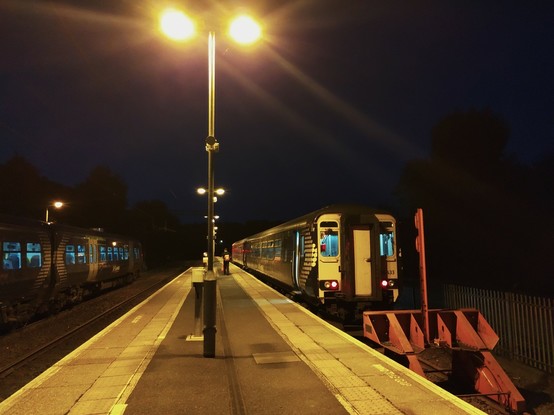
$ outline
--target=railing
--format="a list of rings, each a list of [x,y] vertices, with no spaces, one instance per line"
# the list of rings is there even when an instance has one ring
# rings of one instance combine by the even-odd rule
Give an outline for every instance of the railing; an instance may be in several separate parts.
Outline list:
[[[550,298],[535,297],[507,292],[493,291],[453,285],[444,285],[444,303],[447,308],[475,308],[480,311],[501,339],[493,351],[498,354],[517,360],[527,365],[541,370],[550,374],[554,374],[554,300]]]

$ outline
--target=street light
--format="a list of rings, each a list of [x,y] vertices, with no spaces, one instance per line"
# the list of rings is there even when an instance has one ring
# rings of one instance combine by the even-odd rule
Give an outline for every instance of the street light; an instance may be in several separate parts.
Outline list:
[[[218,189],[214,189],[214,194],[216,195],[218,195],[213,197],[214,198],[214,202],[218,202],[217,201],[217,196],[221,196],[224,194],[225,194],[225,189],[221,188],[216,188]],[[204,188],[197,188],[197,192],[199,195],[203,195],[209,192],[208,191],[208,190]]]
[[[216,295],[216,278],[214,274],[214,189],[214,159],[213,154],[219,150],[219,144],[215,137],[215,31],[211,29],[208,32],[208,133],[205,142],[205,147],[208,154],[208,233],[208,249],[207,270],[204,281],[204,357],[215,357],[215,331]],[[179,10],[169,9],[162,14],[160,22],[160,30],[172,39],[182,41],[194,36],[195,26],[193,20]],[[256,41],[261,35],[261,28],[252,18],[242,15],[232,22],[228,33],[238,42],[244,44],[250,44]]]
[[[47,206],[45,214],[45,222],[48,223],[49,223],[49,207],[53,207],[57,209],[59,209],[64,206],[64,203],[60,201],[54,201],[52,204]]]

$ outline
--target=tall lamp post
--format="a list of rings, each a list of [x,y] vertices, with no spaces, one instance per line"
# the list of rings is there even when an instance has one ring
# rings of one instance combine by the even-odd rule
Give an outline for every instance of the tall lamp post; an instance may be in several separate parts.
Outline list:
[[[207,270],[204,280],[204,353],[204,357],[215,357],[215,351],[216,286],[216,277],[214,273],[214,155],[219,149],[219,144],[215,137],[215,30],[208,30],[208,133],[205,142],[205,147],[208,154],[208,216],[208,230],[207,234],[208,244],[208,257]],[[183,41],[192,37],[195,32],[194,22],[182,12],[175,9],[169,9],[164,12],[161,19],[161,29],[169,37],[175,40]],[[238,43],[247,44],[254,43],[261,35],[261,28],[252,18],[242,15],[233,20],[229,29],[229,33]]]

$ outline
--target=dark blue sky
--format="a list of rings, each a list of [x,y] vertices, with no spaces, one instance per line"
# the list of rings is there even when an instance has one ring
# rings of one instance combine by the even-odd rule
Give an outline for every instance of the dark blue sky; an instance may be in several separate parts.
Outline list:
[[[426,1],[418,2],[354,0],[270,1],[250,1],[265,26],[265,40],[252,49],[243,50],[226,40],[223,33],[217,33],[216,134],[222,148],[216,159],[216,184],[229,190],[215,208],[225,220],[289,219],[331,203],[356,202],[373,205],[386,203],[406,160],[428,157],[431,128],[444,116],[452,112],[488,108],[505,119],[512,131],[506,153],[529,165],[554,150],[554,7],[552,1],[516,2],[482,1]],[[176,45],[158,35],[155,18],[157,1],[107,1],[71,2],[3,0],[0,4],[0,159],[2,163],[16,154],[26,157],[48,178],[70,185],[83,181],[93,167],[105,163],[129,185],[129,204],[142,200],[161,199],[185,221],[200,221],[206,202],[194,193],[196,187],[206,185],[207,167],[204,139],[207,133],[207,50],[205,34],[187,45]],[[205,18],[213,19],[239,2],[214,2],[212,10],[203,10]]]

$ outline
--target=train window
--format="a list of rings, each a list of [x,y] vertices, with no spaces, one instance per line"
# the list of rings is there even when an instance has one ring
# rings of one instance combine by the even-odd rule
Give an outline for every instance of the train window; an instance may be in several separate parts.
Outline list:
[[[42,260],[41,243],[31,243],[27,242],[27,251],[26,256],[27,262],[27,266],[31,268],[40,268],[42,264]]]
[[[274,241],[274,258],[277,260],[281,260],[282,256],[282,240],[279,239]]]
[[[108,262],[112,262],[113,260],[113,248],[109,246],[108,248],[107,246],[107,252]]]
[[[117,247],[114,247],[113,249],[114,261],[118,261],[119,259],[119,255],[118,251],[119,252]]]
[[[65,261],[66,265],[73,265],[76,263],[75,260],[75,246],[73,245],[66,245],[65,256]]]
[[[77,245],[77,263],[80,264],[85,264],[86,262],[86,255],[85,246],[83,245]]]
[[[394,256],[394,233],[386,231],[381,231],[380,236],[380,256],[390,257]]]
[[[125,245],[124,250],[124,260],[128,260],[129,258],[129,246],[127,245]]]
[[[3,242],[2,246],[3,250],[3,269],[10,270],[17,269],[21,269],[21,244],[18,242]]]
[[[119,247],[119,259],[121,260],[125,260],[124,254],[124,250],[123,247]]]
[[[320,253],[322,257],[337,257],[339,250],[339,245],[338,230],[328,229],[321,229],[320,234]]]
[[[140,253],[139,248],[136,247],[133,249],[134,253],[134,257],[135,259],[139,259],[139,255]]]
[[[106,254],[106,246],[104,245],[99,245],[100,261],[102,262],[106,262],[107,259]]]

